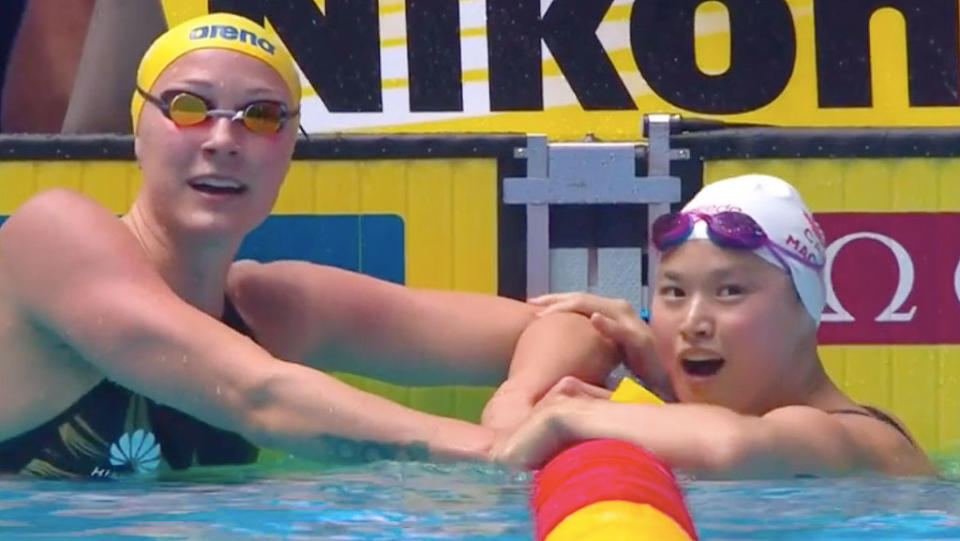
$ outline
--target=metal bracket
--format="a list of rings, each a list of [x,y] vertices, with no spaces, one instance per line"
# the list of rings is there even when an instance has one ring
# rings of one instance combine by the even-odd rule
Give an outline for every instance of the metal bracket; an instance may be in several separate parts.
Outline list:
[[[636,176],[637,145],[633,143],[549,143],[544,135],[528,136],[527,147],[515,149],[514,156],[527,159],[527,176],[506,178],[503,182],[503,199],[506,204],[526,204],[527,220],[527,295],[532,296],[548,293],[550,281],[549,248],[549,204],[612,204],[637,203],[650,205],[652,213],[654,207],[669,209],[669,203],[680,201],[680,179],[669,175],[669,166],[665,171],[642,176]]]

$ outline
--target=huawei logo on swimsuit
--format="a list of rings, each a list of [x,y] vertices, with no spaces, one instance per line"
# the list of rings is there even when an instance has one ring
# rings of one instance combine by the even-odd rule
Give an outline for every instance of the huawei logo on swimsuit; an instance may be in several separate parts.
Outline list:
[[[118,469],[127,470],[138,474],[154,472],[159,465],[161,453],[160,446],[152,433],[139,429],[131,433],[125,433],[114,443],[110,447],[110,464]]]

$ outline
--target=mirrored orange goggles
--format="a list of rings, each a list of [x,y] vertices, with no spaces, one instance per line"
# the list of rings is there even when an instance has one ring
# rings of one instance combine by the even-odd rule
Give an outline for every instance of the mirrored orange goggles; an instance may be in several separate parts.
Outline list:
[[[236,110],[212,108],[205,99],[189,92],[177,90],[168,91],[158,97],[138,87],[137,92],[148,102],[159,108],[166,117],[179,126],[192,126],[197,125],[212,117],[223,117],[235,121],[240,120],[249,131],[259,134],[276,133],[282,129],[287,120],[298,115],[300,110],[289,111],[284,103],[268,100],[253,101]]]

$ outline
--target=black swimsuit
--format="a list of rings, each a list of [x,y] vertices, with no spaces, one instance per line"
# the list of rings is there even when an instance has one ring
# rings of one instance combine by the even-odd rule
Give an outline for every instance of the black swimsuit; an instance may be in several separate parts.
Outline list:
[[[103,380],[65,411],[53,419],[33,429],[0,443],[0,472],[32,474],[47,477],[110,477],[124,473],[148,474],[167,469],[184,469],[194,465],[248,464],[257,461],[258,448],[237,434],[218,429],[170,407],[161,405],[107,380]],[[252,333],[228,299],[225,305],[223,323],[252,338]]]

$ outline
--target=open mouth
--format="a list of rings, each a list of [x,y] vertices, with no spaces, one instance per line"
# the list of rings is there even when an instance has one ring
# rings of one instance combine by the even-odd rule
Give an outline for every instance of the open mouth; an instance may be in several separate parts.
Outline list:
[[[244,193],[248,187],[235,180],[225,178],[203,177],[190,181],[188,184],[194,189],[203,193],[218,195],[235,195]]]
[[[715,359],[696,359],[698,360],[684,359],[682,362],[683,370],[687,375],[699,377],[707,377],[715,375],[723,366],[725,361],[720,357]]]

